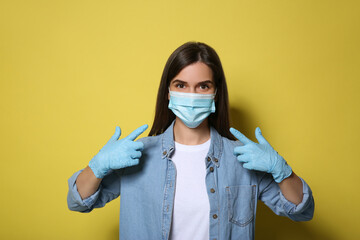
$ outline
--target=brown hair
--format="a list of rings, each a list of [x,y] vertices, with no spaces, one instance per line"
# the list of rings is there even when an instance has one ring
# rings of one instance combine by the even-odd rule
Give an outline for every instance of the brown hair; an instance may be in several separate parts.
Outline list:
[[[212,69],[214,82],[217,89],[217,93],[215,105],[216,109],[215,113],[210,114],[208,118],[209,125],[214,127],[218,132],[221,135],[230,139],[235,140],[235,139],[229,130],[230,126],[229,119],[229,107],[227,87],[224,73],[220,59],[214,49],[204,43],[196,42],[187,42],[176,49],[170,56],[166,64],[162,75],[157,97],[156,110],[153,124],[148,136],[154,136],[163,133],[169,126],[175,118],[174,114],[168,107],[169,102],[168,97],[168,89],[170,82],[181,70],[187,66],[197,62],[202,62]]]

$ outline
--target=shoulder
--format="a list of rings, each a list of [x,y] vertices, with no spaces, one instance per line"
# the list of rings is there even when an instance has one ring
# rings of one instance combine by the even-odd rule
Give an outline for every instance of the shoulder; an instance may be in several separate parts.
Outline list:
[[[225,151],[229,149],[233,150],[235,147],[239,146],[243,146],[243,143],[238,140],[231,140],[225,137],[222,137],[221,135],[221,137]]]
[[[222,150],[222,154],[224,158],[229,159],[236,159],[236,156],[234,154],[234,150],[237,146],[241,146],[243,144],[239,141],[231,140],[225,137],[221,137],[222,141],[222,146],[223,144]],[[236,162],[235,160],[234,162]]]
[[[238,140],[231,140],[225,137],[221,137],[224,144],[226,144],[234,147],[238,146],[242,146],[244,144]]]
[[[144,145],[146,148],[154,146],[159,146],[157,145],[161,144],[161,135],[156,135],[158,136],[149,136],[138,139],[137,141],[140,142],[144,143]]]
[[[240,141],[236,140],[232,140],[226,137],[221,135],[214,127],[211,127],[211,137],[215,144],[221,144],[225,147],[224,148],[228,147],[232,148],[234,147],[243,145]]]
[[[225,154],[227,158],[231,156],[229,154],[230,152],[232,157],[233,156],[233,152],[235,147],[243,145],[240,141],[238,141],[232,140],[224,136],[220,135],[218,131],[213,127],[211,127],[211,131],[212,145],[214,148],[214,150],[215,152],[220,151],[220,154]]]

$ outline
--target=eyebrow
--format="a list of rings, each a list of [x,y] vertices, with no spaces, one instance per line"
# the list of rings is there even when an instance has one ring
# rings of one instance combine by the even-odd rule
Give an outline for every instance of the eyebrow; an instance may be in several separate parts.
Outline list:
[[[187,83],[187,82],[177,79],[176,79],[171,82],[172,84],[177,83],[181,83],[182,84]],[[201,82],[197,83],[199,84],[206,84],[207,83],[214,84],[213,81],[209,80],[206,80]]]

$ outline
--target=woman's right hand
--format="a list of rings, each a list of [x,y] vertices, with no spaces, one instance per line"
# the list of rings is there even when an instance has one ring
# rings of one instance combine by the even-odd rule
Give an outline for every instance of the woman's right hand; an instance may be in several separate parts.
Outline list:
[[[135,139],[140,135],[148,128],[147,123],[134,131],[126,137],[119,140],[121,134],[121,130],[117,125],[115,133],[106,144],[93,158],[89,163],[89,166],[97,178],[103,178],[110,170],[115,169],[119,169],[139,164],[139,160],[142,154],[141,152],[145,145],[141,142],[136,142]]]

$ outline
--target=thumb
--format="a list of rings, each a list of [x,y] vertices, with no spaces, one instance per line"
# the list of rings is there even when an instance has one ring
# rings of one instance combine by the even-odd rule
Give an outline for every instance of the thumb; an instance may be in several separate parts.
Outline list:
[[[121,134],[121,130],[119,126],[116,126],[115,132],[113,136],[109,139],[108,144],[109,142],[113,142],[117,140],[118,140]]]
[[[269,144],[266,139],[262,136],[262,133],[259,127],[257,127],[255,131],[255,135],[257,139],[260,144]]]

